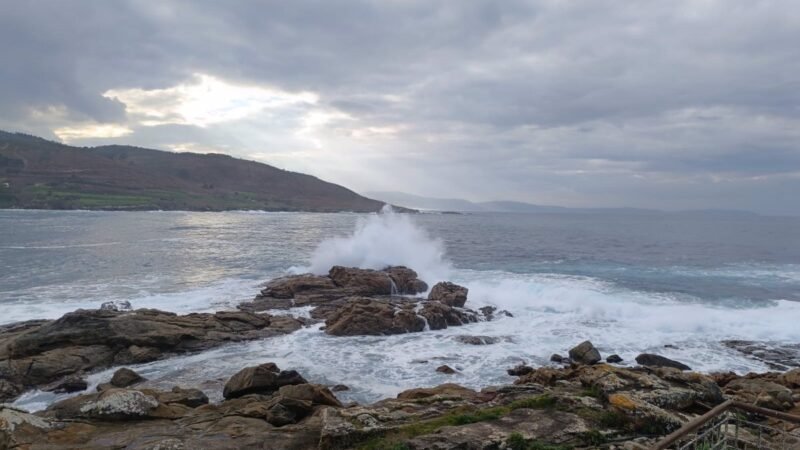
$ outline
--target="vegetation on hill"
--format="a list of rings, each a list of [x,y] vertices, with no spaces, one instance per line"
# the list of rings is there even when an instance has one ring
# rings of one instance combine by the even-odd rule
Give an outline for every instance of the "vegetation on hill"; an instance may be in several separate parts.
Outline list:
[[[243,160],[220,154],[176,153],[119,145],[82,148],[69,146],[28,135],[0,131],[0,208],[131,210],[195,210],[210,211],[233,210],[300,211],[334,212],[339,211],[371,212],[380,210],[384,203],[363,197],[341,186],[323,181],[313,176],[282,170],[265,164]]]

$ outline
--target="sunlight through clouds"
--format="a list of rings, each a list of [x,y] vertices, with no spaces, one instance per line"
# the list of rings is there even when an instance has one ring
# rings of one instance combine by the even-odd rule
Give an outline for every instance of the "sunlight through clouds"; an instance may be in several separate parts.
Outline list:
[[[129,118],[144,126],[152,126],[170,124],[192,125],[200,127],[242,119],[265,110],[301,105],[315,105],[318,101],[318,95],[308,92],[293,93],[255,85],[238,85],[204,74],[195,74],[191,82],[168,88],[147,90],[138,88],[126,89],[112,89],[105,92],[103,96],[124,103]]]

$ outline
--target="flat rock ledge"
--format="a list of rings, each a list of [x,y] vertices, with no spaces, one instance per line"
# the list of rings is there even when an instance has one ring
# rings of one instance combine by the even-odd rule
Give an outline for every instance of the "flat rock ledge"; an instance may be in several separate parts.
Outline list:
[[[238,449],[361,449],[468,450],[548,448],[553,449],[581,448],[608,449],[646,448],[707,409],[730,398],[797,414],[800,410],[800,368],[786,373],[751,374],[743,377],[730,374],[704,375],[669,367],[622,368],[603,363],[522,370],[515,384],[486,387],[478,391],[450,383],[434,387],[412,389],[370,405],[342,405],[328,388],[308,382],[294,370],[282,370],[272,363],[266,363],[243,369],[229,380],[226,389],[236,387],[240,391],[218,404],[209,404],[205,394],[195,389],[174,388],[170,391],[128,388],[116,388],[69,398],[35,415],[0,405],[0,448],[135,449],[188,449],[193,448]],[[800,446],[800,427],[790,431],[788,447]]]
[[[23,322],[0,328],[0,402],[11,401],[25,390],[69,380],[82,373],[121,365],[141,363],[162,359],[175,354],[202,351],[225,343],[265,338],[288,333],[300,329],[304,322],[298,319],[241,311],[181,315],[152,309],[141,309],[129,312],[106,310],[77,310],[56,320]]]

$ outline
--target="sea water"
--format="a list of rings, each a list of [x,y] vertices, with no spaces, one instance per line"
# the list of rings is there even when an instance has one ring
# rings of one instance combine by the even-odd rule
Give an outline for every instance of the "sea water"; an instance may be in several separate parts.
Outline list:
[[[514,317],[500,316],[495,320],[441,330],[386,337],[331,337],[315,325],[286,336],[225,346],[210,351],[134,366],[155,387],[201,387],[212,400],[219,400],[225,380],[243,367],[273,361],[283,368],[297,370],[314,383],[350,385],[341,399],[368,402],[392,396],[405,389],[451,382],[476,387],[512,381],[504,370],[521,362],[544,366],[552,353],[564,353],[572,346],[588,338],[606,355],[617,352],[629,364],[639,352],[655,352],[682,361],[700,371],[733,370],[739,372],[768,370],[766,366],[720,344],[725,339],[743,339],[777,344],[800,343],[800,218],[720,214],[591,213],[583,214],[367,214],[32,211],[0,211],[0,323],[56,317],[78,308],[96,308],[107,300],[127,300],[135,307],[181,312],[234,309],[237,303],[251,299],[268,279],[289,273],[324,273],[334,264],[376,268],[400,264],[414,268],[428,284],[447,279],[469,287],[468,308],[490,305],[509,311]],[[33,391],[18,399],[16,405],[36,411],[65,396]],[[473,347],[455,340],[460,334],[498,337],[496,344]],[[109,380],[114,368],[89,375],[92,385]],[[442,363],[458,369],[456,376],[434,371]],[[280,314],[308,315],[309,309],[298,309]]]

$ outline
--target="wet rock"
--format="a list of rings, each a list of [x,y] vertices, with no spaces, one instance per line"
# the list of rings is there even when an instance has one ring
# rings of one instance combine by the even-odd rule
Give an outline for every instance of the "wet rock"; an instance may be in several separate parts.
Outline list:
[[[606,362],[609,363],[619,363],[623,362],[623,360],[620,356],[616,354],[612,354],[606,358]]]
[[[117,312],[130,311],[132,310],[132,306],[130,302],[122,300],[123,301],[110,301],[102,303],[100,307],[100,310]]]
[[[800,367],[800,344],[796,343],[791,344],[768,342],[761,342],[737,340],[729,340],[721,342],[728,347],[734,349],[751,358],[760,361],[764,363],[773,370],[784,371],[794,368]]]
[[[578,345],[570,350],[569,351],[569,356],[572,361],[579,364],[592,365],[601,361],[601,356],[599,352],[590,341],[587,340]]]
[[[439,282],[432,288],[428,296],[428,301],[437,301],[452,307],[464,307],[467,299],[468,289],[450,282]]]
[[[50,384],[69,375],[105,368],[129,359],[160,359],[169,354],[192,352],[208,349],[225,343],[269,337],[295,330],[302,326],[299,320],[288,318],[272,319],[271,315],[242,312],[195,313],[183,316],[156,310],[138,310],[126,313],[97,310],[78,310],[53,321],[38,321],[21,326],[0,328],[0,374],[7,383],[18,390],[22,387],[29,388]]]
[[[141,376],[133,370],[126,368],[121,368],[116,371],[113,375],[109,383],[114,387],[123,388],[128,387],[141,382],[147,380]]]
[[[684,364],[659,355],[643,353],[637,356],[635,360],[640,365],[652,367],[670,367],[682,370],[691,370],[691,368]]]
[[[712,378],[717,385],[721,387],[725,387],[729,383],[734,380],[741,377],[735,373],[731,371],[726,372],[716,372],[709,374],[709,377]]]
[[[726,384],[724,390],[725,394],[735,397],[741,401],[763,407],[781,411],[786,411],[794,408],[794,401],[792,397],[792,392],[789,388],[774,382],[763,379],[755,378],[739,378]]]
[[[423,302],[423,307],[419,310],[418,314],[426,319],[431,330],[445,329],[450,326],[459,326],[478,321],[477,314],[473,311],[452,307],[446,304],[439,302],[429,302]]]
[[[330,391],[335,392],[349,391],[350,389],[347,385],[339,384],[332,386]]]
[[[335,311],[326,321],[325,332],[330,335],[341,336],[368,335],[389,335],[423,331],[425,327],[425,320],[414,312],[414,303],[398,304],[383,300],[377,300],[365,297],[356,297],[348,300],[346,304]]]
[[[428,284],[418,278],[418,274],[412,269],[402,266],[393,266],[383,270],[393,281],[398,294],[405,295],[412,295],[424,292],[428,290]]]
[[[309,274],[290,276],[277,278],[269,282],[260,294],[265,297],[272,297],[280,299],[290,299],[301,293],[309,291],[330,290],[336,287],[332,279],[326,276],[321,276]]]
[[[69,376],[63,380],[45,387],[41,390],[57,393],[71,393],[83,391],[87,389],[88,385],[87,381],[79,376]]]
[[[502,339],[498,337],[483,336],[465,335],[454,336],[454,340],[461,343],[471,345],[490,345],[495,344],[502,341]]]
[[[523,376],[533,372],[534,368],[531,367],[524,364],[520,364],[507,370],[508,375],[513,376]]]
[[[161,403],[166,404],[178,404],[186,406],[190,408],[195,408],[209,403],[208,397],[200,390],[192,388],[186,389],[176,386],[169,392],[158,392],[154,394],[155,398]]]
[[[552,354],[550,358],[550,360],[551,362],[562,363],[564,362],[565,358],[558,354]]]
[[[447,365],[443,365],[436,368],[436,372],[437,372],[450,375],[458,373],[457,372],[457,371],[449,366]]]
[[[314,384],[299,384],[283,386],[278,390],[279,395],[288,398],[309,401],[315,405],[324,405],[338,407],[342,406],[341,402],[336,398],[328,388]]]
[[[267,363],[257,366],[250,367],[243,369],[231,377],[225,385],[223,391],[224,398],[229,399],[234,398],[253,393],[261,393],[268,394],[276,391],[283,386],[297,384],[303,384],[307,382],[300,374],[293,370],[282,371],[273,363]]]
[[[352,295],[374,296],[377,295],[388,295],[392,294],[393,282],[392,278],[385,272],[373,270],[339,266],[334,266],[330,270],[328,275],[335,285],[338,287],[351,289]]]

